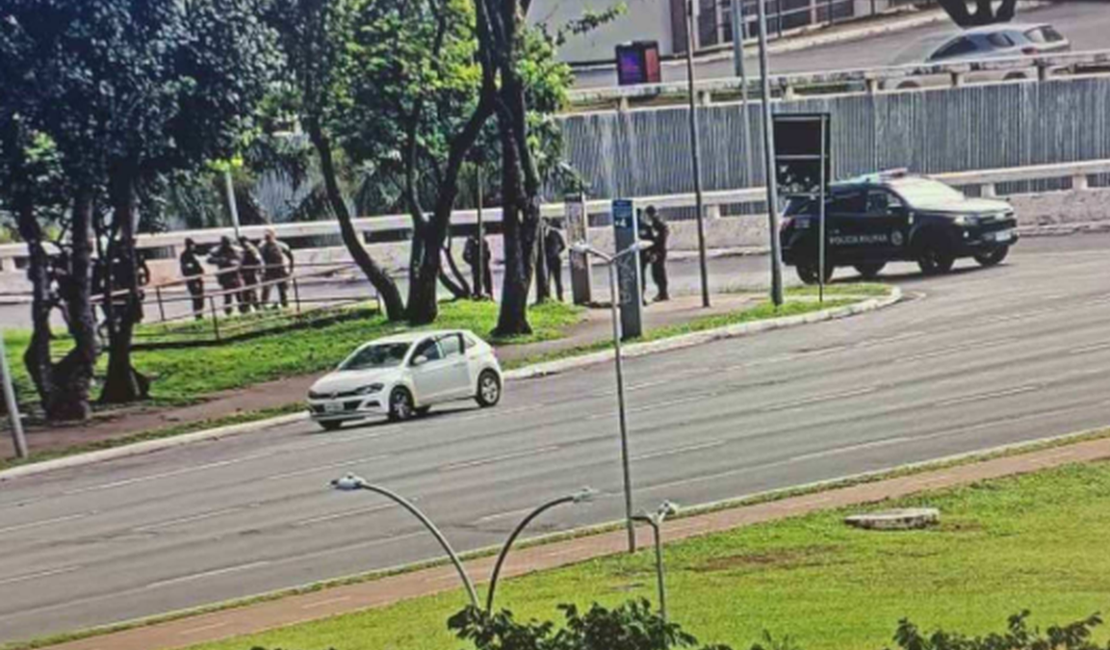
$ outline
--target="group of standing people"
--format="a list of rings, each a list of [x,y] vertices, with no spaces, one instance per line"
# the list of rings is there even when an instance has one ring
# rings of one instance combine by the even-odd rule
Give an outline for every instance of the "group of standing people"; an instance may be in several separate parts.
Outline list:
[[[207,257],[207,262],[217,267],[216,278],[222,294],[225,314],[231,315],[237,306],[240,313],[244,314],[269,306],[272,292],[276,286],[280,307],[288,307],[288,280],[294,268],[294,257],[289,246],[278,240],[273,230],[267,230],[261,245],[257,246],[246,237],[240,237],[237,243],[227,236],[222,237],[219,244]],[[185,247],[179,258],[181,272],[192,299],[194,316],[199,320],[204,316],[204,268],[201,262],[201,254],[194,240],[185,239]]]

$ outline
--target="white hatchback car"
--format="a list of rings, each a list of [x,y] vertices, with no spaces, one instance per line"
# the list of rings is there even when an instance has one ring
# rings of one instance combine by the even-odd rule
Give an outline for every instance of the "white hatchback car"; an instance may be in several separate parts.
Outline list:
[[[410,333],[378,339],[360,347],[333,371],[316,382],[309,391],[308,402],[311,418],[327,430],[338,429],[343,423],[383,415],[394,421],[402,421],[427,412],[433,405],[451,401],[474,399],[482,407],[492,407],[500,401],[503,383],[502,371],[492,347],[471,332],[462,330]]]

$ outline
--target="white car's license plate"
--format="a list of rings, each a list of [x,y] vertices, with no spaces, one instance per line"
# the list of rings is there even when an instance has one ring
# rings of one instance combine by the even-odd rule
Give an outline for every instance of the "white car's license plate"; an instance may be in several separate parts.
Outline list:
[[[340,413],[344,411],[345,407],[343,403],[339,402],[331,402],[325,404],[324,409],[325,413]]]
[[[994,241],[999,243],[1011,241],[1013,237],[1013,231],[1009,230],[999,231],[994,234]]]

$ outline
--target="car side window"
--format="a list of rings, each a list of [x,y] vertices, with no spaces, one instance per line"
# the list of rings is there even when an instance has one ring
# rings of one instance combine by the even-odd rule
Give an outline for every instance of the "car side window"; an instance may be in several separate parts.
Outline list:
[[[461,355],[463,350],[462,345],[462,339],[461,335],[455,334],[445,336],[440,339],[440,344],[445,358],[450,358],[456,356]]]
[[[862,190],[855,190],[834,195],[829,202],[827,208],[827,212],[831,214],[844,214],[851,215],[864,213],[866,208],[866,193]]]
[[[419,356],[423,356],[429,361],[439,360],[443,358],[443,354],[437,342],[433,339],[427,339],[419,344],[413,356],[414,359]]]
[[[896,212],[902,210],[903,205],[899,198],[888,191],[884,190],[873,190],[868,194],[867,205],[867,213],[870,215],[888,215]]]
[[[949,43],[942,47],[934,53],[930,60],[935,61],[958,56],[971,53],[977,50],[976,44],[971,40],[965,37],[962,37]]]
[[[998,48],[1008,48],[1014,46],[1014,42],[1004,33],[1000,32],[996,32],[987,35],[987,39],[990,44]]]
[[[470,349],[478,346],[478,341],[472,337],[466,334],[465,339],[465,349]]]

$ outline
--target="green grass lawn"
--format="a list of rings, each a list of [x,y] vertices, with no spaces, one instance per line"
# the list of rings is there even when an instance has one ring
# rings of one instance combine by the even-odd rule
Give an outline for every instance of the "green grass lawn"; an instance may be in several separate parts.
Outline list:
[[[788,635],[804,650],[876,650],[889,646],[898,620],[906,616],[925,629],[943,628],[973,635],[1002,629],[1007,616],[1029,607],[1034,625],[1064,624],[1110,608],[1110,555],[1104,551],[1110,532],[1110,463],[1062,468],[899,501],[897,505],[927,505],[941,508],[942,524],[934,529],[910,532],[868,532],[848,528],[840,522],[847,511],[831,511],[671,544],[666,548],[670,616],[705,642],[720,642],[745,650],[767,630],[777,637]],[[379,609],[202,646],[193,650],[249,650],[255,645],[301,650],[457,650],[462,646],[445,630],[445,619],[465,603],[459,591]],[[518,618],[557,618],[555,604],[567,602],[617,604],[632,597],[654,597],[651,553],[644,551],[633,557],[616,556],[509,581],[499,587],[499,604],[514,611]]]
[[[284,377],[319,372],[333,367],[360,344],[380,336],[408,328],[403,325],[389,323],[374,310],[364,309],[361,317],[227,344],[190,348],[135,351],[135,365],[141,371],[156,378],[152,386],[153,402],[159,406],[194,402],[199,398],[217,391],[238,388]],[[563,304],[549,303],[530,309],[529,316],[534,332],[531,336],[496,342],[500,344],[517,344],[558,338],[582,317],[582,310]],[[496,324],[498,306],[491,302],[458,301],[443,304],[436,328],[464,328],[486,336]],[[31,335],[28,331],[10,330],[5,333],[9,356],[22,400],[37,401],[21,360]],[[100,360],[99,372],[105,372],[108,357],[105,353]],[[58,354],[69,344],[63,339],[58,344]]]

